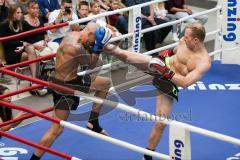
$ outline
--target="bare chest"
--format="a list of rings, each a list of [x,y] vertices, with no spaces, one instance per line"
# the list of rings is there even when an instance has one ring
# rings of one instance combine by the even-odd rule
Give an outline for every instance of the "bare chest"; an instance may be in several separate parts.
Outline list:
[[[176,72],[184,76],[188,74],[190,72],[196,68],[196,59],[192,52],[185,48],[181,48],[181,49],[179,48],[177,52],[172,58],[172,65],[175,71]]]

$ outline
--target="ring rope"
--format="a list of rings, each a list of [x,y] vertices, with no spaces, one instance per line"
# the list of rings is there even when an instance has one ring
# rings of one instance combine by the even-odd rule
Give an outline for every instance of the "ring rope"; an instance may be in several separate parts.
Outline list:
[[[26,114],[28,115],[24,115],[20,117],[12,119],[11,120],[0,123],[0,128],[7,125],[16,123],[17,122],[22,121],[33,117],[36,115],[30,114]],[[48,108],[41,110],[37,111],[43,113],[47,113],[53,111],[54,108],[52,107],[48,107]]]
[[[148,113],[131,107],[127,105],[96,97],[86,94],[82,92],[71,89],[67,87],[48,82],[34,78],[16,73],[15,72],[0,68],[0,71],[7,74],[17,77],[20,77],[26,80],[41,84],[50,88],[56,89],[65,93],[68,94],[76,96],[80,96],[84,98],[92,101],[99,104],[103,104],[132,113],[137,115],[140,113],[148,114],[156,119],[162,119],[165,117],[155,116]],[[223,141],[225,141],[234,144],[240,145],[240,139],[235,138],[221,134],[211,131],[206,130],[198,127],[173,120],[170,123],[167,119],[160,121],[163,123],[169,125],[174,125],[182,127],[190,131],[207,136]]]
[[[14,140],[34,147],[45,151],[53,154],[64,158],[68,160],[82,160],[80,159],[79,159],[75,157],[73,157],[71,156],[60,152],[44,146],[42,145],[37,144],[30,141],[16,136],[8,133],[1,130],[0,131],[0,135],[1,135]]]
[[[31,86],[24,88],[14,91],[11,91],[5,94],[1,94],[0,97],[0,99],[5,99],[3,98],[9,97],[22,93],[38,89],[43,87],[43,85],[35,85]]]
[[[20,105],[13,104],[6,102],[0,100],[0,104],[10,108],[23,111],[28,112],[32,114],[36,115],[40,117],[48,120],[54,123],[60,124],[61,126],[77,131],[82,133],[111,143],[122,147],[127,148],[134,151],[144,154],[151,155],[151,156],[163,159],[167,159],[170,160],[170,156],[159,153],[152,151],[149,150],[142,147],[137,146],[124,141],[123,141],[110,137],[94,132],[90,130],[68,122],[51,117],[38,112],[33,110],[26,107],[18,106]],[[1,131],[0,134],[1,134],[4,136]],[[24,141],[19,141],[22,142]]]

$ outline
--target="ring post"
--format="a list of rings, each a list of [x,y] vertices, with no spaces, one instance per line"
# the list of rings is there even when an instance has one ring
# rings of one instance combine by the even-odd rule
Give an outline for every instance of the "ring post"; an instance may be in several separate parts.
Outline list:
[[[215,39],[215,43],[214,48],[215,51],[218,50],[222,49],[222,43],[221,45],[222,39],[222,25],[223,21],[222,23],[223,19],[222,14],[222,9],[221,9],[217,11],[217,24],[216,29],[220,29],[220,31],[217,35],[216,33]],[[219,55],[214,55],[213,58],[215,60],[221,60],[221,54],[217,54]],[[219,0],[218,2],[218,6],[221,6],[222,8],[222,1],[224,0]]]
[[[191,150],[190,135],[190,131],[189,131],[182,127],[180,127],[176,125],[170,125],[169,128],[169,147],[170,157],[174,160],[191,160]]]
[[[141,42],[141,30],[142,26],[141,11],[141,7],[137,6],[135,8],[129,11],[129,18],[128,31],[129,33],[133,33],[132,44],[130,48],[127,49],[133,52],[139,53],[140,52]],[[134,72],[137,70],[136,68],[132,66],[128,66],[128,71],[129,73]]]
[[[141,21],[142,23],[141,16],[141,7],[136,6],[133,10],[129,11],[129,24],[128,29],[129,33],[134,33],[133,36],[132,41],[132,45],[133,43],[131,50],[133,52],[138,52],[139,54],[140,50],[141,34]]]

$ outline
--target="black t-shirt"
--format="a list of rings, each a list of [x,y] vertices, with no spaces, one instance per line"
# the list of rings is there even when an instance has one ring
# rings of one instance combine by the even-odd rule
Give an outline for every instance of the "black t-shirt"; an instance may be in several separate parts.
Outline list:
[[[9,21],[7,20],[6,20],[0,24],[0,37],[11,36],[11,35],[15,35],[19,33],[21,33],[21,31],[20,30],[16,32],[10,29],[9,25]],[[15,39],[2,42],[3,45],[5,50],[15,50],[16,48],[17,47],[22,46],[22,38],[18,39]],[[14,26],[17,28],[15,24]]]
[[[46,33],[46,31],[42,32],[40,32],[36,34],[31,35],[24,37],[24,40],[29,43],[32,44],[38,42],[42,40],[44,40],[44,36]],[[44,26],[42,21],[40,21],[40,25],[38,26],[33,26],[29,24],[25,19],[23,22],[23,31],[27,31],[36,29]]]

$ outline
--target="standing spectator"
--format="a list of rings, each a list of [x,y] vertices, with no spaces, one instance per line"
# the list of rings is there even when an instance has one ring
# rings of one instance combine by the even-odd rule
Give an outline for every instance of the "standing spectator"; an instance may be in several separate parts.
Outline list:
[[[44,23],[47,22],[48,22],[48,20],[50,13],[54,11],[55,10],[61,9],[60,8],[60,6],[58,0],[37,0],[37,2],[38,2],[41,13],[42,18]]]
[[[24,37],[25,41],[33,45],[37,54],[40,56],[42,56],[53,53],[56,53],[58,46],[59,46],[58,43],[54,42],[48,42],[48,37],[46,32],[41,32],[36,34],[35,33],[34,38],[32,35]],[[24,31],[26,31],[36,29],[44,26],[42,21],[39,18],[39,8],[38,3],[34,0],[30,0],[28,3],[28,13],[25,17],[23,24]]]
[[[0,23],[5,20],[7,19],[8,8],[7,8],[5,0],[0,0]]]
[[[185,5],[185,0],[169,0],[165,2],[166,8],[170,14],[172,14],[177,18],[175,19],[179,19],[185,17],[194,13],[194,12],[190,7],[186,6]],[[203,24],[207,23],[208,17],[207,15],[203,15],[201,16],[200,16],[186,20],[189,23],[193,23],[198,21]]]
[[[54,10],[54,11],[50,13],[48,21],[49,24],[57,24],[69,21],[78,20],[78,18],[76,14],[72,11],[72,0],[62,0],[61,5],[59,10]],[[50,41],[56,42],[59,44],[60,44],[63,38],[66,34],[67,32],[74,31],[79,31],[80,29],[79,25],[78,24],[74,24],[74,25],[62,27],[63,28],[53,29],[49,31],[48,30],[48,34]]]
[[[157,43],[162,43],[172,28],[172,26],[168,26],[160,29],[145,33],[143,36],[143,38],[145,42],[145,47],[147,51],[149,51],[155,49],[156,42]],[[145,7],[143,7],[141,11],[142,13],[142,29],[144,29],[157,25],[162,24],[167,22],[166,20],[160,19],[155,18],[153,7],[153,5]],[[151,1],[152,0],[140,0],[136,1],[130,0],[123,0],[124,4],[128,7],[139,4],[144,3]]]
[[[78,7],[77,11],[78,15],[77,15],[79,19],[83,18],[88,17],[89,13],[89,7],[88,2],[84,1],[80,1],[82,2],[79,2],[78,6],[77,9]],[[81,30],[85,28],[88,22],[84,22],[82,23],[79,24]]]
[[[0,123],[11,120],[13,117],[12,110],[11,108],[3,107],[5,106],[0,106]],[[11,124],[5,126],[0,128],[0,130],[5,131],[7,131],[14,127],[15,127],[21,123],[21,121],[18,121],[18,122]],[[6,87],[2,85],[0,85],[0,95],[5,94],[9,92],[9,89]],[[3,101],[11,103],[11,97],[7,97],[7,98],[2,99]],[[17,118],[23,115],[25,113],[23,112],[19,112],[16,116],[15,118]],[[1,135],[0,137],[1,139]]]

